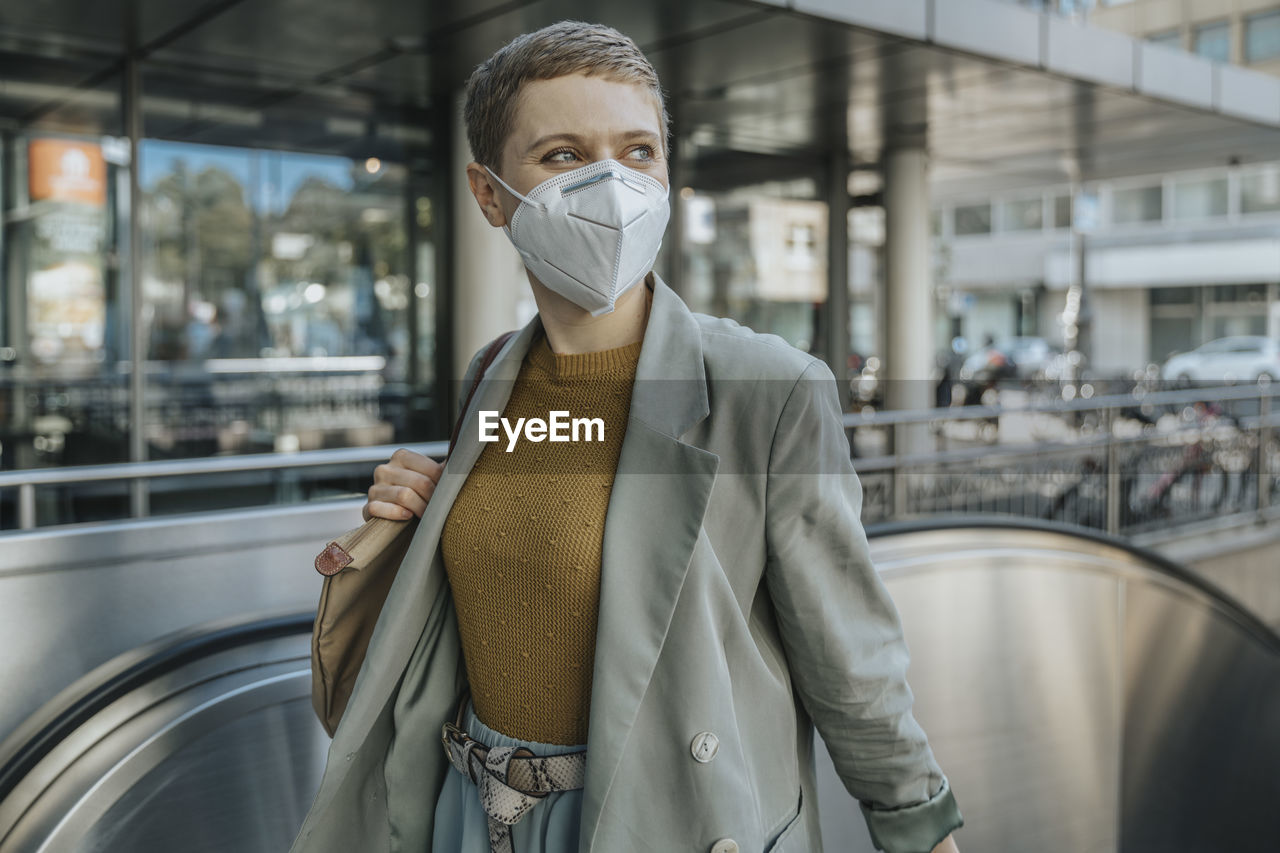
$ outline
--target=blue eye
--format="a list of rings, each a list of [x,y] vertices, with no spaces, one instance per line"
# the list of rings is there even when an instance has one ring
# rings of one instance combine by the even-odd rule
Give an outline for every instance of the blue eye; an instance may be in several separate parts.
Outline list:
[[[543,159],[544,162],[554,162],[563,163],[570,162],[577,157],[571,149],[563,148],[548,153]]]
[[[644,146],[639,146],[631,152],[633,157],[643,160],[652,160],[654,157],[654,151],[652,147],[646,145]]]

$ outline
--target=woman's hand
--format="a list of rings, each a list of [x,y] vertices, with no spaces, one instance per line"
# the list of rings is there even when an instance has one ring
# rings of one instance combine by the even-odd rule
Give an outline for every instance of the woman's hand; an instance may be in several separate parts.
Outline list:
[[[374,471],[374,482],[368,490],[368,501],[361,511],[365,520],[376,517],[405,521],[413,516],[421,517],[439,479],[443,465],[428,457],[403,448],[396,451],[388,462],[377,466]]]

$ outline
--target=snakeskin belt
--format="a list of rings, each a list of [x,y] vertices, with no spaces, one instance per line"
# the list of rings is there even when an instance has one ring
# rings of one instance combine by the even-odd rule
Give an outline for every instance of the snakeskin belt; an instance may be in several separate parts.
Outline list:
[[[583,788],[586,763],[586,749],[559,755],[538,756],[526,747],[490,747],[471,737],[460,727],[468,696],[463,696],[454,721],[443,723],[442,742],[450,763],[477,786],[481,804],[488,817],[489,842],[492,853],[514,853],[511,837],[511,826],[521,820],[537,802],[552,792]]]

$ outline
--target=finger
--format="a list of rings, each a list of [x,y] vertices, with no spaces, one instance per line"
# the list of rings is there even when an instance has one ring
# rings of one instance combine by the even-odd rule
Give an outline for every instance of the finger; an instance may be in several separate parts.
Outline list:
[[[415,515],[412,511],[400,505],[383,501],[371,501],[365,506],[371,518],[375,517],[393,520],[406,520]]]
[[[382,485],[376,484],[369,489],[369,500],[371,504],[376,501],[384,502],[398,505],[411,511],[416,515],[421,516],[426,507],[427,501],[411,488],[404,486]]]
[[[434,482],[438,481],[443,467],[442,464],[424,455],[402,448],[394,452],[389,463],[393,466],[398,466],[425,475]]]
[[[394,486],[401,486],[410,488],[425,500],[429,500],[435,489],[436,483],[424,475],[401,468],[388,467],[379,476],[375,476],[375,485]]]

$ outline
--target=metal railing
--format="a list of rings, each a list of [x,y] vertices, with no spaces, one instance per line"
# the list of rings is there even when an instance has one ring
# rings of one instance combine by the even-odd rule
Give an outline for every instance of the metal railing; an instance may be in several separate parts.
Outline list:
[[[0,490],[14,488],[18,491],[18,529],[31,529],[37,527],[36,492],[37,487],[78,485],[86,483],[110,481],[150,481],[154,479],[251,472],[275,472],[347,465],[374,465],[386,461],[397,448],[406,447],[428,456],[443,457],[448,450],[448,441],[398,445],[383,445],[286,453],[271,453],[191,459],[0,472]]]
[[[1000,513],[1055,520],[1118,534],[1139,533],[1211,519],[1269,518],[1280,505],[1280,385],[1273,383],[1117,394],[1083,399],[1034,402],[1025,405],[977,406],[845,415],[845,423],[855,454],[870,447],[871,453],[854,460],[864,487],[863,517],[868,523],[895,518],[963,512]]]
[[[965,512],[1001,513],[1063,521],[1116,534],[1136,533],[1215,517],[1268,517],[1280,504],[1280,383],[1113,395],[1068,401],[846,414],[844,422],[864,489],[863,519],[868,523],[897,518]],[[0,490],[17,489],[17,527],[27,530],[38,526],[36,489],[109,481],[131,482],[251,472],[287,473],[338,466],[372,466],[385,461],[400,445],[440,459],[447,451],[447,441],[424,443],[0,472]]]

